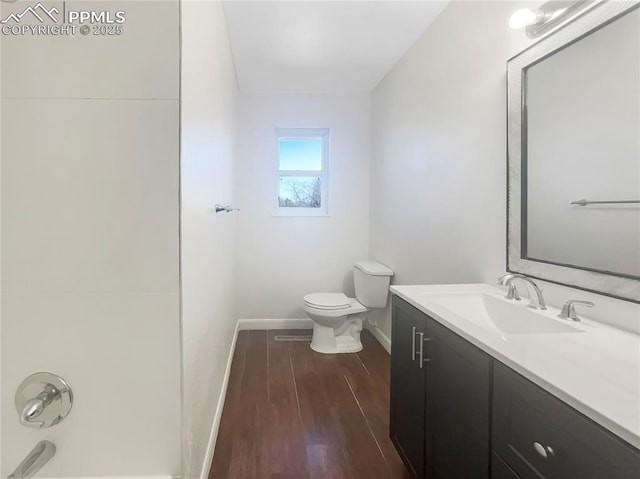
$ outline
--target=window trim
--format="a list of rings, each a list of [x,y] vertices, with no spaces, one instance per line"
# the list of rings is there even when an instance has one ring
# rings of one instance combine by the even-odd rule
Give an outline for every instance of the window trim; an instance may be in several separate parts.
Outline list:
[[[328,190],[329,172],[329,138],[330,130],[327,128],[275,128],[275,174],[274,217],[326,217],[330,216],[329,211]],[[317,139],[322,138],[322,157],[321,170],[280,170],[280,140],[292,139],[296,140],[305,139]],[[321,204],[319,208],[290,207],[279,207],[280,176],[294,177],[299,176],[303,177],[316,176],[321,178]]]

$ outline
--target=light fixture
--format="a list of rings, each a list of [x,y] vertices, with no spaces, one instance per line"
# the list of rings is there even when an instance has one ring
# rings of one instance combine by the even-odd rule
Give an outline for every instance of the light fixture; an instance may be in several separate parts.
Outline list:
[[[536,10],[527,9],[527,8],[517,10],[510,18],[509,25],[512,29],[519,29],[524,27],[528,37],[533,38],[537,38],[567,23],[582,14],[604,2],[604,0],[579,0],[575,1],[557,0],[553,0],[547,2]]]
[[[509,26],[513,29],[519,29],[539,22],[544,19],[544,13],[540,10],[533,11],[533,10],[526,8],[515,11],[510,18],[509,22]]]

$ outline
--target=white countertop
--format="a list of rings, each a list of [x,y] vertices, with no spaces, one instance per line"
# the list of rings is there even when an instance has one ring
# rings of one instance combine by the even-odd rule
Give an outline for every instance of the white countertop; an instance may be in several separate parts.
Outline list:
[[[585,415],[636,447],[640,449],[640,336],[583,318],[581,322],[570,324],[583,332],[578,334],[566,334],[558,333],[509,335],[488,327],[481,322],[476,322],[453,313],[438,302],[438,298],[455,293],[483,293],[505,295],[502,289],[484,284],[460,284],[456,285],[391,285],[392,292],[492,356],[567,403]],[[560,310],[551,307],[542,314],[554,319]]]

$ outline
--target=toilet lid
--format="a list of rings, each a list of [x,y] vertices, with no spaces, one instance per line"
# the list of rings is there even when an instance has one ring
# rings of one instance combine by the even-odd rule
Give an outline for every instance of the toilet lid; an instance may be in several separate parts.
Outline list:
[[[345,309],[351,306],[351,301],[347,296],[342,293],[315,293],[304,296],[304,302],[310,306],[318,309],[333,310]]]

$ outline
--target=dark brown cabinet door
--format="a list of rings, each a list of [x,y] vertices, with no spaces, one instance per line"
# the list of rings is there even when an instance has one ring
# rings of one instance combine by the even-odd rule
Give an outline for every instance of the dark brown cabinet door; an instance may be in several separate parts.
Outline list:
[[[490,357],[467,341],[430,318],[427,322],[426,349],[426,404],[427,408],[425,453],[426,457],[426,479],[488,479],[490,475],[490,412],[492,361]]]
[[[490,357],[471,344],[398,297],[394,296],[392,309],[391,408],[391,438],[413,477],[431,479],[488,479],[490,472],[490,404],[492,362]]]
[[[522,479],[640,479],[640,451],[609,432],[557,398],[506,366],[496,361],[495,366],[493,402],[493,449]]]
[[[521,479],[515,473],[497,454],[493,453],[492,456],[492,474],[491,479]]]
[[[392,302],[392,333],[390,430],[391,438],[403,460],[413,477],[422,479],[424,475],[425,396],[425,368],[420,365],[420,342],[425,332],[426,316],[418,310],[394,295]]]

